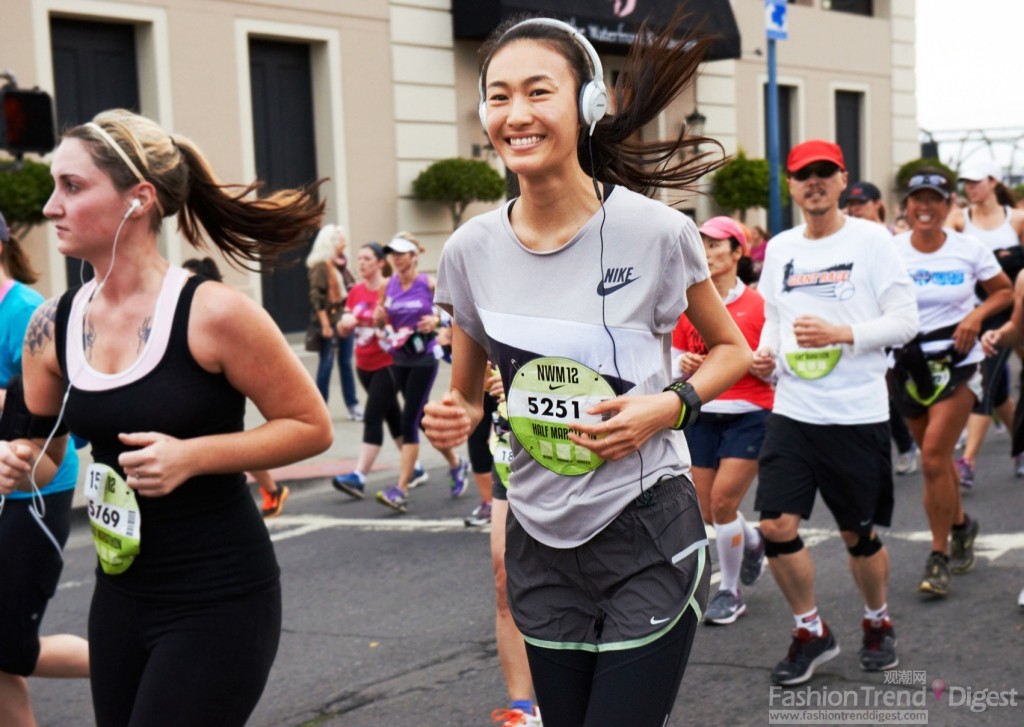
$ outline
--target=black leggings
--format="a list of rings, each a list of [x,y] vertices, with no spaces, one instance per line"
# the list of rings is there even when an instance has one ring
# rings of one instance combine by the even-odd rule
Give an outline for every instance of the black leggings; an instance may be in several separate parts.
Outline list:
[[[577,650],[562,650],[526,645],[534,689],[545,727],[661,727],[666,724],[676,699],[696,632],[697,618],[692,608],[688,610],[671,631],[652,643],[634,649],[596,653]]]
[[[385,421],[392,438],[401,437],[401,409],[398,403],[396,386],[390,366],[372,371],[356,368],[357,375],[368,397],[364,411],[363,443],[378,446],[383,445],[383,425]]]
[[[497,410],[497,401],[485,391],[483,399],[483,416],[478,425],[469,436],[467,442],[469,455],[472,471],[476,474],[485,474],[490,473],[493,466],[493,456],[490,449],[489,440],[493,424],[492,415]]]
[[[437,374],[438,366],[435,360],[430,366],[391,366],[394,376],[397,390],[402,394],[403,402],[401,423],[402,427],[403,444],[417,444],[419,440],[419,425],[423,415],[423,410],[429,398],[432,386]]]
[[[183,725],[216,725],[220,727],[243,726],[258,703],[277,652],[281,628],[281,590],[277,584],[265,590],[226,602],[202,603],[170,603],[137,599],[122,594],[97,580],[89,616],[89,647],[92,694],[97,727],[179,727]]]

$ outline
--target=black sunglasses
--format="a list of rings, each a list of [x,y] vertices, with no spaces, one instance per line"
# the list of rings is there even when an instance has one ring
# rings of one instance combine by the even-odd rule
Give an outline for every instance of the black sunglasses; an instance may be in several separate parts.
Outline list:
[[[949,189],[950,185],[949,181],[943,176],[938,174],[919,174],[911,177],[908,182],[908,188],[912,188],[922,186],[932,186],[939,187],[945,190]]]
[[[834,163],[826,162],[821,163],[809,164],[794,172],[790,172],[790,176],[794,179],[801,182],[807,181],[812,175],[816,176],[820,179],[826,179],[831,177],[840,171],[840,167]]]

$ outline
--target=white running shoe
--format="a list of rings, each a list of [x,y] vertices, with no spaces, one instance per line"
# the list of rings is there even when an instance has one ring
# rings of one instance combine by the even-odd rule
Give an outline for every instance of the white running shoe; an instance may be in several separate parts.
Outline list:
[[[896,462],[894,469],[897,475],[908,475],[918,471],[918,450],[915,444],[907,453],[900,453],[897,455]]]

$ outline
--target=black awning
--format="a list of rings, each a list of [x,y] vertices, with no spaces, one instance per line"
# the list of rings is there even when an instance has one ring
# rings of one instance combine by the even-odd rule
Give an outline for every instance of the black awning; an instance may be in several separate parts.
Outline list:
[[[452,7],[454,36],[458,39],[484,39],[504,18],[523,13],[548,15],[568,22],[603,51],[624,53],[644,19],[649,18],[654,28],[665,27],[680,4],[674,0],[453,0]],[[740,58],[740,35],[729,0],[688,0],[686,4],[696,23],[715,39],[708,55],[709,60]]]

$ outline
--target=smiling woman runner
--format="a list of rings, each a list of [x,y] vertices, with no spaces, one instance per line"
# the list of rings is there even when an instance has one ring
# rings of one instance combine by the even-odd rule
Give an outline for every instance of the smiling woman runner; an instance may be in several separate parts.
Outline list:
[[[25,399],[34,415],[62,416],[71,432],[91,441],[94,461],[85,479],[92,529],[100,563],[89,618],[91,685],[98,726],[243,725],[259,700],[277,651],[282,617],[279,571],[266,527],[246,487],[243,471],[281,466],[323,452],[333,439],[330,416],[310,377],[265,309],[238,291],[169,264],[160,254],[156,237],[164,217],[177,215],[181,234],[196,248],[207,239],[235,262],[259,264],[306,242],[319,226],[323,209],[310,191],[287,190],[257,199],[253,187],[221,186],[195,144],[132,112],[114,109],[66,132],[50,166],[56,187],[43,212],[55,224],[60,253],[90,262],[97,278],[45,304],[32,317],[24,349]],[[250,398],[267,422],[244,431],[245,399]]]
[[[634,135],[693,80],[707,42],[679,37],[680,17],[658,35],[641,30],[621,72],[611,104],[596,51],[572,26],[542,17],[502,25],[483,48],[480,117],[506,168],[518,176],[522,194],[498,210],[469,220],[446,243],[439,266],[435,300],[454,315],[452,391],[426,408],[425,431],[436,447],[462,444],[481,417],[481,381],[489,358],[501,371],[515,443],[509,489],[506,560],[509,607],[526,643],[537,698],[545,726],[610,724],[663,725],[672,710],[707,594],[710,572],[706,535],[689,473],[689,457],[681,430],[696,417],[701,403],[721,394],[747,370],[752,354],[711,282],[701,239],[691,219],[640,194],[658,187],[687,188],[720,163],[679,151],[712,141],[690,137],[643,143]],[[685,384],[672,385],[669,356],[671,332],[684,309],[709,348],[705,365]]]

